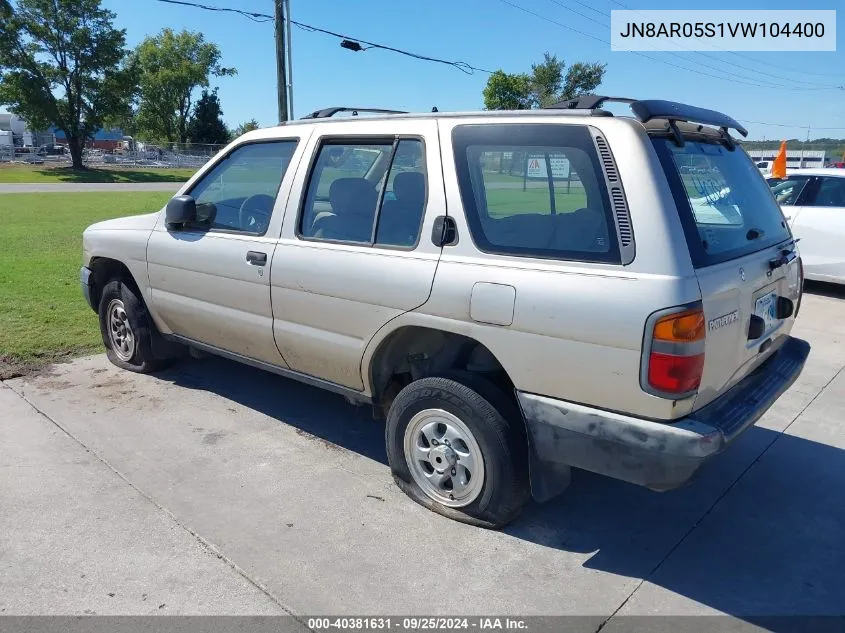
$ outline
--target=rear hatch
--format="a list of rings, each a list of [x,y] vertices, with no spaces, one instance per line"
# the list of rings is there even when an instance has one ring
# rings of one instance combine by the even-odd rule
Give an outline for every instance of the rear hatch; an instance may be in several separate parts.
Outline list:
[[[791,330],[800,301],[800,259],[788,225],[768,186],[747,154],[716,133],[702,133],[699,126],[699,134],[686,134],[682,146],[672,137],[654,135],[652,139],[672,189],[700,287],[705,321],[704,367],[694,409],[702,407],[729,389],[775,353]]]

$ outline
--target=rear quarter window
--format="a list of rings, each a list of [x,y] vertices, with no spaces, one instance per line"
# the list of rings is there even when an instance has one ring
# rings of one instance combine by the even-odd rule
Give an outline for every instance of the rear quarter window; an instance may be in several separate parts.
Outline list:
[[[698,267],[710,265],[737,258],[777,244],[791,237],[786,221],[769,187],[747,154],[738,147],[732,150],[722,144],[689,140],[680,148],[670,138],[656,137],[653,142],[669,181],[685,232],[693,263]]]
[[[604,177],[591,134],[585,126],[550,124],[463,125],[455,127],[452,134],[455,161],[462,200],[473,241],[480,250],[490,253],[579,261],[620,263],[619,246]]]

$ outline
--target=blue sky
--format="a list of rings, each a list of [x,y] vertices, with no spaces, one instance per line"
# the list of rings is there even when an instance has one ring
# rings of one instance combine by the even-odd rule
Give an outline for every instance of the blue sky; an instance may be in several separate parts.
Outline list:
[[[817,84],[845,86],[845,51],[839,33],[837,52],[791,53],[708,53],[708,58],[692,53],[648,53],[651,57],[726,78],[713,78],[624,52],[610,52],[610,46],[514,8],[501,0],[291,0],[293,20],[422,54],[467,62],[477,67],[515,72],[526,71],[548,51],[567,61],[600,61],[609,64],[600,93],[675,100],[723,111],[746,123],[752,139],[806,138],[808,124],[811,137],[845,137],[845,89],[815,89]],[[407,58],[381,49],[355,53],[341,48],[335,38],[294,28],[292,33],[295,116],[331,105],[355,105],[416,111],[481,109],[486,73],[467,75],[451,67]],[[258,24],[234,14],[209,12],[147,0],[104,0],[103,4],[117,13],[117,25],[126,29],[130,46],[164,27],[198,30],[221,47],[224,65],[238,68],[238,77],[216,79],[227,124],[234,125],[254,117],[264,126],[277,122],[273,24]],[[634,9],[754,9],[839,9],[838,31],[845,31],[845,7],[840,0],[814,0],[798,5],[792,0],[623,0],[507,0],[544,17],[608,41],[610,17],[602,17],[622,4]],[[203,0],[206,4],[273,13],[273,0]],[[789,88],[762,88],[742,84],[742,80],[779,84]],[[785,124],[790,127],[763,125],[751,121]]]

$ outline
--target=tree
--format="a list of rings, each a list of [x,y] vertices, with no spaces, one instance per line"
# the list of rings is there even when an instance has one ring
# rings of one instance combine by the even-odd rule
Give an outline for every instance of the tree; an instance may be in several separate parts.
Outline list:
[[[532,103],[530,95],[531,87],[531,77],[526,74],[509,74],[497,69],[489,78],[483,92],[485,108],[489,110],[515,110],[528,109],[532,107]]]
[[[532,65],[531,73],[510,74],[500,70],[492,73],[483,92],[484,105],[487,110],[518,109],[527,109],[541,107],[589,93],[600,85],[606,68],[606,64],[578,62],[571,65],[565,75],[566,63],[547,52],[542,63]]]
[[[101,8],[99,0],[18,0],[14,7],[9,0],[0,0],[0,95],[0,102],[27,121],[31,129],[44,129],[53,126],[65,133],[74,168],[82,168],[82,152],[86,140],[102,127],[104,120],[118,115],[125,110],[135,90],[135,76],[131,64],[125,64],[125,31],[113,28],[114,13]]]
[[[206,42],[202,33],[184,31],[177,33],[166,27],[156,36],[147,37],[137,48],[134,56],[140,72],[140,101],[136,119],[139,131],[153,140],[160,140],[186,142],[188,137],[187,127],[195,89],[209,87],[209,78],[236,75],[236,69],[222,67],[220,63],[221,53],[217,44]]]
[[[212,144],[224,144],[229,141],[230,133],[222,118],[222,112],[216,88],[211,92],[204,88],[201,98],[195,104],[192,117],[187,130],[188,140],[193,143]]]
[[[235,129],[233,133],[233,137],[236,138],[248,132],[259,129],[260,126],[257,120],[253,118],[241,124]]]

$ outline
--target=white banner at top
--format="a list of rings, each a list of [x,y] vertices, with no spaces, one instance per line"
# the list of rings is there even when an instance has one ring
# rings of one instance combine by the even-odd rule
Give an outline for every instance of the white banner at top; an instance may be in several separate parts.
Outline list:
[[[836,51],[836,10],[611,10],[611,51],[712,51]]]

